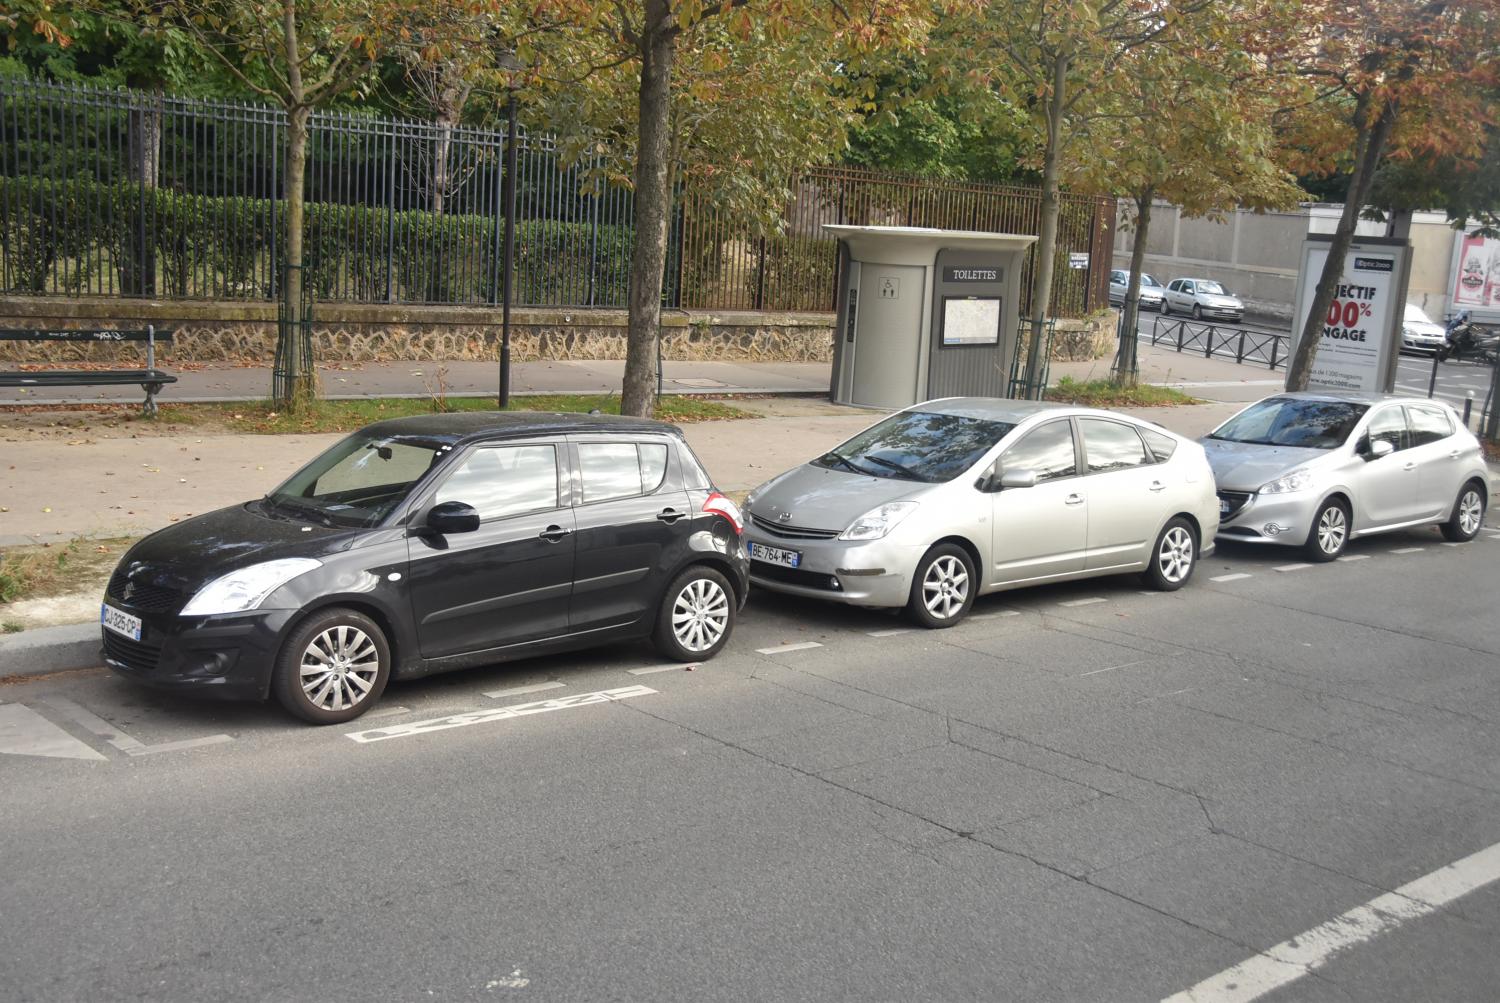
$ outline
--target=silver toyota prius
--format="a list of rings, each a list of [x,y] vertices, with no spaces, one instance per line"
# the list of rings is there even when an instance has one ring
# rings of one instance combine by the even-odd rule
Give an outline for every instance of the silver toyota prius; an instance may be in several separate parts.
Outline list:
[[[1140,571],[1155,589],[1174,590],[1187,583],[1200,556],[1211,552],[1218,525],[1218,501],[1203,450],[1197,443],[1124,415],[1073,406],[980,398],[953,398],[922,403],[890,416],[822,455],[757,487],[747,498],[751,580],[759,588],[862,606],[905,608],[916,622],[931,629],[952,626],[968,613],[977,595],[1026,585]]]
[[[1216,476],[1221,508],[1220,539],[1301,546],[1309,560],[1330,561],[1340,556],[1350,538],[1437,523],[1448,541],[1473,540],[1483,524],[1489,493],[1487,471],[1478,442],[1448,406],[1436,400],[1398,396],[1303,392],[1273,395],[1244,409],[1202,440]]]

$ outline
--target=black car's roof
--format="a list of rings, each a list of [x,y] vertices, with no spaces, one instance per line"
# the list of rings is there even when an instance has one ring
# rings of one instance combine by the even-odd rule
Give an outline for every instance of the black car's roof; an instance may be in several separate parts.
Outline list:
[[[584,432],[629,433],[655,432],[681,435],[681,431],[671,424],[654,420],[615,415],[556,412],[462,412],[457,413],[422,415],[387,420],[370,425],[363,431],[382,436],[405,436],[457,443],[476,439]]]

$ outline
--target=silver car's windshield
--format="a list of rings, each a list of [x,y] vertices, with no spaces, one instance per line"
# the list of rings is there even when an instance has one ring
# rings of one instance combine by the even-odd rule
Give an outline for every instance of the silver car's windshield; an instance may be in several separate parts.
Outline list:
[[[1150,274],[1142,273],[1141,278],[1141,283],[1143,287],[1160,287],[1161,283],[1156,280]]]
[[[1200,280],[1196,286],[1196,290],[1200,293],[1218,295],[1226,295],[1224,288],[1217,282],[1205,280]]]
[[[1351,402],[1285,398],[1271,398],[1255,404],[1210,434],[1209,438],[1234,442],[1304,448],[1331,449],[1344,443],[1369,406]]]
[[[930,412],[909,411],[896,414],[859,434],[813,461],[813,465],[884,478],[909,480],[932,483],[948,481],[964,472],[1015,427],[1012,423]]]
[[[412,487],[446,453],[444,443],[407,436],[375,436],[363,431],[350,435],[310,462],[264,498],[271,508],[300,516],[308,516],[330,525],[365,526],[377,524],[406,496]]]

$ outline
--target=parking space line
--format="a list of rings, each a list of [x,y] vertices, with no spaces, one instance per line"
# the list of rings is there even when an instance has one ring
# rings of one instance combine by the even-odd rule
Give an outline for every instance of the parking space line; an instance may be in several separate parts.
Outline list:
[[[364,715],[364,719],[367,720],[397,716],[411,712],[410,708],[398,705],[379,708]]]
[[[1360,905],[1333,919],[1259,953],[1234,966],[1166,999],[1165,1003],[1249,1003],[1314,972],[1342,952],[1394,930],[1411,920],[1430,915],[1446,904],[1500,879],[1500,844],[1495,844]]]
[[[559,697],[548,700],[456,714],[443,717],[345,733],[345,737],[361,744],[368,744],[396,738],[416,736],[432,732],[568,709],[622,700],[659,692],[642,685]]]
[[[629,674],[639,676],[674,671],[684,671],[697,668],[699,663],[674,663],[626,670]]]
[[[913,632],[913,628],[898,628],[894,629],[887,629],[867,632],[867,636],[875,638],[880,638],[891,637],[911,633]]]
[[[1352,555],[1342,556],[1336,559],[1338,562],[1343,563],[1361,561],[1370,559],[1370,555],[1364,554],[1357,555]]]
[[[566,683],[559,681],[551,681],[547,682],[484,692],[484,696],[495,699],[545,691],[565,687]]]
[[[1406,554],[1415,553],[1423,551],[1426,547],[1419,546],[1391,549],[1390,553],[1395,554]]]
[[[79,725],[114,748],[129,755],[137,754],[145,745],[74,702],[60,697],[50,697],[40,701]]]
[[[765,648],[756,649],[757,653],[764,655],[771,655],[819,648],[823,646],[820,642],[803,642]]]
[[[1209,578],[1210,582],[1221,583],[1247,579],[1254,576],[1248,573],[1234,573]]]
[[[1020,611],[1014,610],[1002,610],[1000,611],[972,615],[966,619],[973,621],[981,621],[1005,617],[1020,616]]]
[[[231,735],[220,733],[199,738],[149,745],[132,751],[129,755],[136,756],[149,755],[159,753],[177,751],[225,743],[235,741]]]
[[[1090,597],[1090,598],[1060,602],[1060,606],[1071,608],[1084,606],[1107,602],[1108,600],[1103,597]]]
[[[1462,547],[1466,545],[1464,542],[1444,542],[1442,546],[1453,548]]]
[[[1300,562],[1274,567],[1274,571],[1283,573],[1301,570],[1313,567],[1311,563]]]
[[[1143,659],[1130,662],[1089,671],[1080,674],[1080,678],[1103,673],[1147,663],[1154,659]]]

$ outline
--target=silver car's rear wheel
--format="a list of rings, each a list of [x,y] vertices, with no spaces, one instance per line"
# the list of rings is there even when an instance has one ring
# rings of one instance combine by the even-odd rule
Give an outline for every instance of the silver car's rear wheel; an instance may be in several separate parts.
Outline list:
[[[1477,482],[1469,482],[1461,488],[1450,519],[1441,526],[1444,537],[1453,542],[1467,542],[1477,536],[1483,525],[1485,516],[1487,488]]]
[[[1196,563],[1198,541],[1194,528],[1185,517],[1178,516],[1171,519],[1159,534],[1144,576],[1146,583],[1159,590],[1174,591],[1185,585],[1192,576]]]
[[[1321,562],[1332,561],[1341,555],[1349,539],[1350,525],[1350,513],[1345,504],[1337,499],[1329,499],[1318,509],[1303,550],[1310,559]]]
[[[912,618],[921,625],[933,629],[949,627],[961,621],[972,606],[978,587],[978,582],[971,558],[963,548],[953,544],[942,544],[930,549],[919,562],[914,576],[907,609]]]

